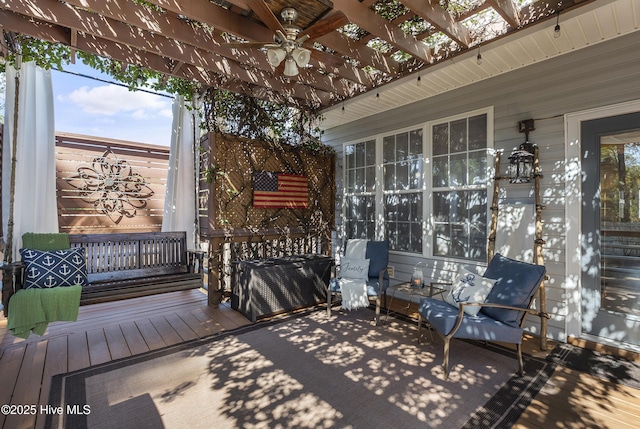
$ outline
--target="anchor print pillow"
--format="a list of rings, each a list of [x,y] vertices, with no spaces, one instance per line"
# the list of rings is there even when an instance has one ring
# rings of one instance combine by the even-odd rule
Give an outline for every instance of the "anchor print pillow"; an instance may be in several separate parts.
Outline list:
[[[445,301],[459,309],[459,302],[472,302],[483,303],[496,282],[496,280],[486,278],[462,268],[461,268],[453,282],[451,290],[445,297]],[[476,316],[482,308],[481,306],[464,306],[464,312],[472,316]]]
[[[24,248],[19,250],[25,266],[24,277],[24,288],[43,288],[60,287],[78,285],[84,286],[88,285],[85,255],[85,248],[77,248],[53,251],[43,251]]]

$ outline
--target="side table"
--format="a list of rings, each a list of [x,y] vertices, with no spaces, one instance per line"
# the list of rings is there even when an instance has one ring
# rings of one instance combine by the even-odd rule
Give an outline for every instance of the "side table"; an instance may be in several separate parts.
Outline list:
[[[408,317],[408,312],[411,302],[414,295],[422,297],[432,297],[435,295],[442,294],[448,290],[442,286],[450,283],[433,282],[428,285],[425,285],[421,288],[412,287],[410,282],[405,282],[394,285],[390,285],[391,295],[385,317],[385,324],[390,312],[391,305],[394,299],[396,292],[404,293],[409,295],[409,301],[406,306],[405,313]]]

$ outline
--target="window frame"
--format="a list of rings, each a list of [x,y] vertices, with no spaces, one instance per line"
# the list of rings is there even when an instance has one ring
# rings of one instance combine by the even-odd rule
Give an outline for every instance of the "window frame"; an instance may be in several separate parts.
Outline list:
[[[490,233],[491,205],[491,190],[495,173],[494,110],[493,106],[481,108],[420,123],[371,135],[343,143],[342,172],[342,200],[341,215],[342,223],[340,232],[342,237],[347,238],[348,208],[348,199],[354,196],[373,196],[375,203],[374,237],[378,240],[387,237],[385,213],[385,198],[389,195],[422,192],[422,252],[418,253],[409,251],[393,249],[391,252],[409,256],[417,256],[437,260],[463,261],[467,263],[478,263],[483,261],[464,257],[445,255],[434,255],[433,235],[435,231],[435,225],[433,201],[433,167],[434,163],[433,146],[434,141],[432,131],[434,125],[453,122],[486,114],[486,146],[484,150],[486,154],[486,181],[482,184],[472,184],[464,186],[465,190],[477,189],[486,191],[486,228],[484,236],[488,239]],[[423,177],[421,189],[396,190],[388,190],[384,189],[385,184],[383,147],[385,138],[405,133],[409,133],[416,130],[422,130],[422,171]],[[358,192],[348,191],[348,182],[347,147],[374,140],[376,157],[375,164],[375,188],[373,192],[362,191]],[[464,152],[467,158],[470,152],[468,147]],[[438,192],[447,187],[438,187]],[[459,187],[449,187],[453,191]]]
[[[411,255],[424,255],[424,250],[426,234],[425,227],[425,199],[427,195],[426,190],[426,182],[428,174],[425,152],[425,136],[426,130],[424,123],[379,134],[378,138],[380,148],[381,156],[378,164],[381,170],[380,182],[381,198],[376,207],[380,209],[381,226],[382,230],[381,235],[388,238],[388,232],[386,229],[388,221],[385,216],[385,204],[387,196],[394,195],[421,194],[422,202],[422,220],[420,223],[422,250],[421,252],[414,252],[409,250],[391,249],[395,252]],[[397,189],[386,190],[386,181],[384,169],[386,165],[384,161],[384,143],[386,138],[396,136],[407,133],[408,137],[407,142],[407,148],[411,147],[411,131],[419,131],[422,137],[421,150],[421,171],[423,176],[421,186],[416,188],[410,188],[401,190]],[[407,183],[410,183],[409,175],[407,175]],[[393,164],[397,165],[398,161],[396,159]],[[410,219],[407,223],[411,225]]]
[[[472,258],[447,255],[435,255],[433,239],[435,228],[433,193],[447,188],[452,191],[457,189],[468,190],[485,190],[487,199],[485,214],[486,218],[485,241],[485,246],[488,246],[488,240],[490,232],[491,218],[491,191],[495,174],[495,168],[494,111],[493,106],[490,106],[458,114],[430,120],[425,123],[426,132],[425,133],[426,155],[428,166],[428,172],[426,176],[428,182],[426,191],[429,195],[425,202],[424,213],[428,214],[428,220],[426,228],[426,236],[424,242],[423,256],[434,260],[453,261],[465,261],[469,263],[479,263],[484,262]],[[469,184],[459,187],[446,186],[434,188],[433,183],[433,170],[434,162],[433,147],[434,143],[432,130],[435,125],[454,122],[463,119],[469,119],[483,114],[487,114],[487,119],[486,156],[486,175],[487,179],[484,184],[477,185]],[[470,152],[468,148],[464,153],[468,156]]]
[[[349,206],[349,199],[354,196],[367,197],[373,197],[374,201],[374,238],[380,241],[384,236],[384,232],[379,229],[379,207],[380,192],[379,171],[380,167],[378,161],[380,158],[380,147],[377,136],[373,136],[369,136],[343,144],[342,177],[343,182],[341,216],[342,221],[341,232],[341,237],[347,237],[348,222],[349,222],[347,210]],[[350,168],[347,164],[347,147],[369,142],[374,141],[375,155],[375,161],[373,165],[375,172],[374,178],[375,182],[375,188],[373,191],[361,190],[349,190],[349,180],[348,176]],[[361,166],[366,169],[367,165]],[[348,237],[351,238],[362,238],[360,237]]]

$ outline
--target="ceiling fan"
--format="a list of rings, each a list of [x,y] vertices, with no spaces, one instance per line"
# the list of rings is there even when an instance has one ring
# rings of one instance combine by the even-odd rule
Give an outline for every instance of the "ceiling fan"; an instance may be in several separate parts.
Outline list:
[[[284,25],[279,21],[264,0],[247,0],[247,5],[274,33],[274,42],[260,42],[228,43],[223,45],[227,47],[234,47],[266,49],[268,62],[276,68],[284,62],[283,75],[288,76],[295,76],[299,73],[299,69],[307,66],[312,56],[323,56],[322,60],[328,63],[335,64],[336,57],[314,49],[307,49],[303,47],[304,43],[333,31],[349,23],[347,18],[342,11],[333,12],[324,18],[304,30],[293,24],[299,15],[294,7],[286,7],[280,12]]]

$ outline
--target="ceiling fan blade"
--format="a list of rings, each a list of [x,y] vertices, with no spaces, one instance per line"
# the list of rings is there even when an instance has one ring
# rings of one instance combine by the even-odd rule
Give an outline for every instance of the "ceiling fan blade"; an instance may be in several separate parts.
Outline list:
[[[334,11],[324,18],[300,33],[298,40],[304,38],[301,42],[309,39],[313,39],[329,33],[349,23],[349,21],[345,14],[341,11]]]
[[[287,33],[286,32],[282,24],[274,14],[268,6],[264,0],[246,0],[246,2],[249,7],[260,19],[269,28],[274,31],[280,30],[283,33]]]

